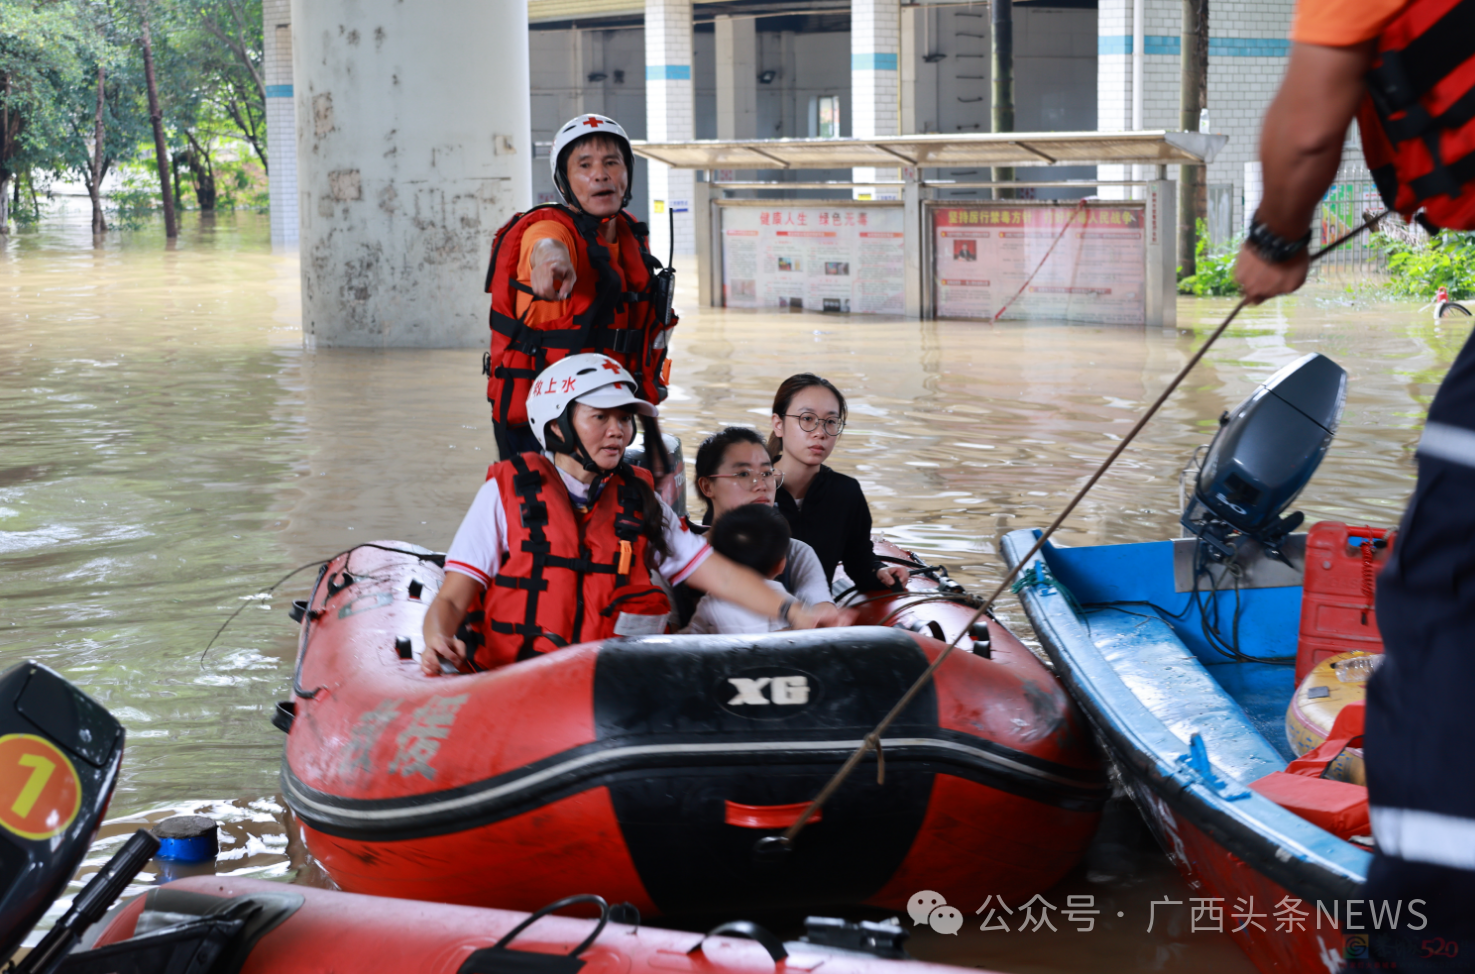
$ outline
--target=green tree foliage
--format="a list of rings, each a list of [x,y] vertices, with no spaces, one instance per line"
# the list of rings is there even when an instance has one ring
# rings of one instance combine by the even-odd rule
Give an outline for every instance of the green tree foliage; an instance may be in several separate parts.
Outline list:
[[[151,137],[141,53],[136,42],[140,28],[135,9],[113,0],[73,0],[88,32],[89,44],[84,77],[67,92],[63,105],[66,112],[68,136],[60,146],[66,169],[80,177],[92,198],[95,233],[105,229],[100,186],[118,164],[135,159]]]
[[[0,233],[5,233],[7,204],[16,181],[33,170],[52,171],[66,168],[63,146],[70,136],[67,107],[70,96],[82,82],[94,48],[77,5],[66,3],[37,3],[24,0],[0,0]]]
[[[199,208],[264,203],[259,186],[267,165],[261,0],[0,0],[0,199],[8,202],[18,181],[34,187],[36,175],[71,173],[93,192],[108,174],[135,160],[152,168],[155,150],[148,116],[140,38],[143,12],[151,22],[156,76],[176,199],[191,185]],[[143,181],[129,177],[114,211],[136,213],[144,194],[152,192]],[[7,210],[0,201],[0,234],[6,231]],[[104,203],[95,197],[95,227]],[[95,153],[100,120],[103,152]]]
[[[1428,300],[1433,298],[1440,286],[1448,288],[1450,298],[1456,300],[1475,298],[1475,233],[1445,231],[1428,242],[1415,244],[1396,237],[1379,234],[1374,239],[1387,255],[1389,272],[1388,290],[1395,295]]]
[[[1223,253],[1209,254],[1207,229],[1205,220],[1197,220],[1195,253],[1196,273],[1182,278],[1178,283],[1178,294],[1201,296],[1231,296],[1239,293],[1239,288],[1233,273],[1240,242],[1237,238]]]
[[[172,158],[177,202],[182,204],[182,184],[192,185],[196,206],[205,211],[239,203],[239,182],[252,183],[250,175],[241,176],[244,157],[254,157],[264,175],[267,165],[264,83],[262,79],[262,15],[260,0],[154,0],[154,15],[161,26],[156,27],[155,52],[163,112],[171,134]],[[221,153],[227,145],[236,151]]]
[[[194,69],[200,103],[207,106],[217,124],[227,121],[254,152],[266,170],[265,87],[263,77],[263,15],[260,0],[173,0],[175,22],[180,28],[172,40]]]

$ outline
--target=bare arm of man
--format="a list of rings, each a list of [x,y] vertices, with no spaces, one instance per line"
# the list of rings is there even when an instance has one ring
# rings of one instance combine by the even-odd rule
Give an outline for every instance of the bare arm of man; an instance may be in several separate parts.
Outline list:
[[[571,256],[565,244],[557,239],[547,238],[536,241],[530,254],[531,278],[529,285],[537,296],[546,300],[566,300],[571,293],[577,279]]]
[[[1316,206],[1335,177],[1347,131],[1365,91],[1363,77],[1372,62],[1372,41],[1347,48],[1293,43],[1286,75],[1265,116],[1260,147],[1265,192],[1257,214],[1271,231],[1289,241],[1302,237],[1310,225]],[[1304,283],[1309,265],[1306,249],[1287,262],[1272,265],[1246,244],[1241,250],[1236,267],[1236,278],[1252,304],[1294,291]]]
[[[472,601],[483,588],[476,580],[459,572],[447,572],[441,587],[427,612],[423,626],[424,648],[419,662],[425,676],[439,676],[441,659],[458,666],[467,659],[466,644],[455,635]]]
[[[757,573],[713,552],[685,580],[697,588],[768,618],[777,618],[786,598],[767,585]],[[804,629],[848,625],[854,617],[854,610],[836,608],[832,603],[810,606],[797,603],[790,608],[789,621],[793,629]]]

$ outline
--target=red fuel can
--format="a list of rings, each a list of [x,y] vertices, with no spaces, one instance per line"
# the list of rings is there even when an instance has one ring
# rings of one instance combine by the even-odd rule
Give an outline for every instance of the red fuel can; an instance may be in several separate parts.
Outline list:
[[[1376,579],[1391,552],[1395,532],[1389,529],[1351,526],[1338,522],[1319,522],[1310,529],[1307,539],[1295,680],[1299,684],[1319,662],[1331,656],[1356,650],[1369,653],[1382,653],[1383,647],[1374,609]]]

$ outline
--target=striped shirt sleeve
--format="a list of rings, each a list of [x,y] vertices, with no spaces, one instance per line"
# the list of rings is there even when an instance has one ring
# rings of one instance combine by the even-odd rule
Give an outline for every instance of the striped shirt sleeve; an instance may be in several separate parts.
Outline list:
[[[654,567],[673,587],[682,583],[711,555],[712,550],[703,538],[690,531],[662,500],[658,498],[665,521],[663,535],[670,553],[666,558],[658,558]]]
[[[507,525],[499,489],[494,480],[489,480],[481,486],[453,540],[447,554],[446,571],[459,573],[468,576],[485,588],[497,573],[506,552]]]

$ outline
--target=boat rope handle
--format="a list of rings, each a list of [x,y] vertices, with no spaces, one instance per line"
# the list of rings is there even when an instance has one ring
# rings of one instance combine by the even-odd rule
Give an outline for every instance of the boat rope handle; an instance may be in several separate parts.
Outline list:
[[[490,950],[506,950],[508,944],[538,919],[571,905],[582,903],[590,903],[598,906],[600,911],[599,921],[592,933],[566,956],[577,957],[588,949],[604,929],[609,919],[610,907],[605,899],[595,894],[579,894],[564,898],[543,907],[528,916],[492,946]]]
[[[1048,527],[1041,534],[1027,554],[1018,561],[953,639],[917,678],[891,709],[850,755],[791,826],[780,836],[771,836],[758,840],[753,851],[756,857],[768,859],[786,855],[809,820],[838,789],[870,750],[879,750],[881,736],[914,699],[977,621],[987,614],[998,598],[1039,552],[1054,533],[1130,444],[1250,301],[1247,297],[1241,299],[1225,319],[1209,336]],[[1309,262],[1313,263],[1365,231],[1374,228],[1389,211],[1367,216],[1363,223],[1310,256]]]
[[[434,552],[419,552],[372,543],[363,543],[337,553],[325,559],[319,559],[293,569],[264,590],[264,594],[272,595],[278,587],[297,574],[307,569],[328,564],[340,557],[350,554],[358,548],[365,547],[410,555],[424,561],[432,561],[444,567],[445,554]],[[235,610],[221,625],[202,652],[199,658],[199,665],[203,668],[205,659],[215,643],[227,628],[253,601],[244,600],[242,605]]]
[[[765,928],[750,921],[738,920],[724,923],[707,932],[698,943],[687,951],[688,955],[702,951],[705,941],[713,936],[730,935],[754,940],[764,948],[776,965],[788,958],[788,952],[781,939]]]

